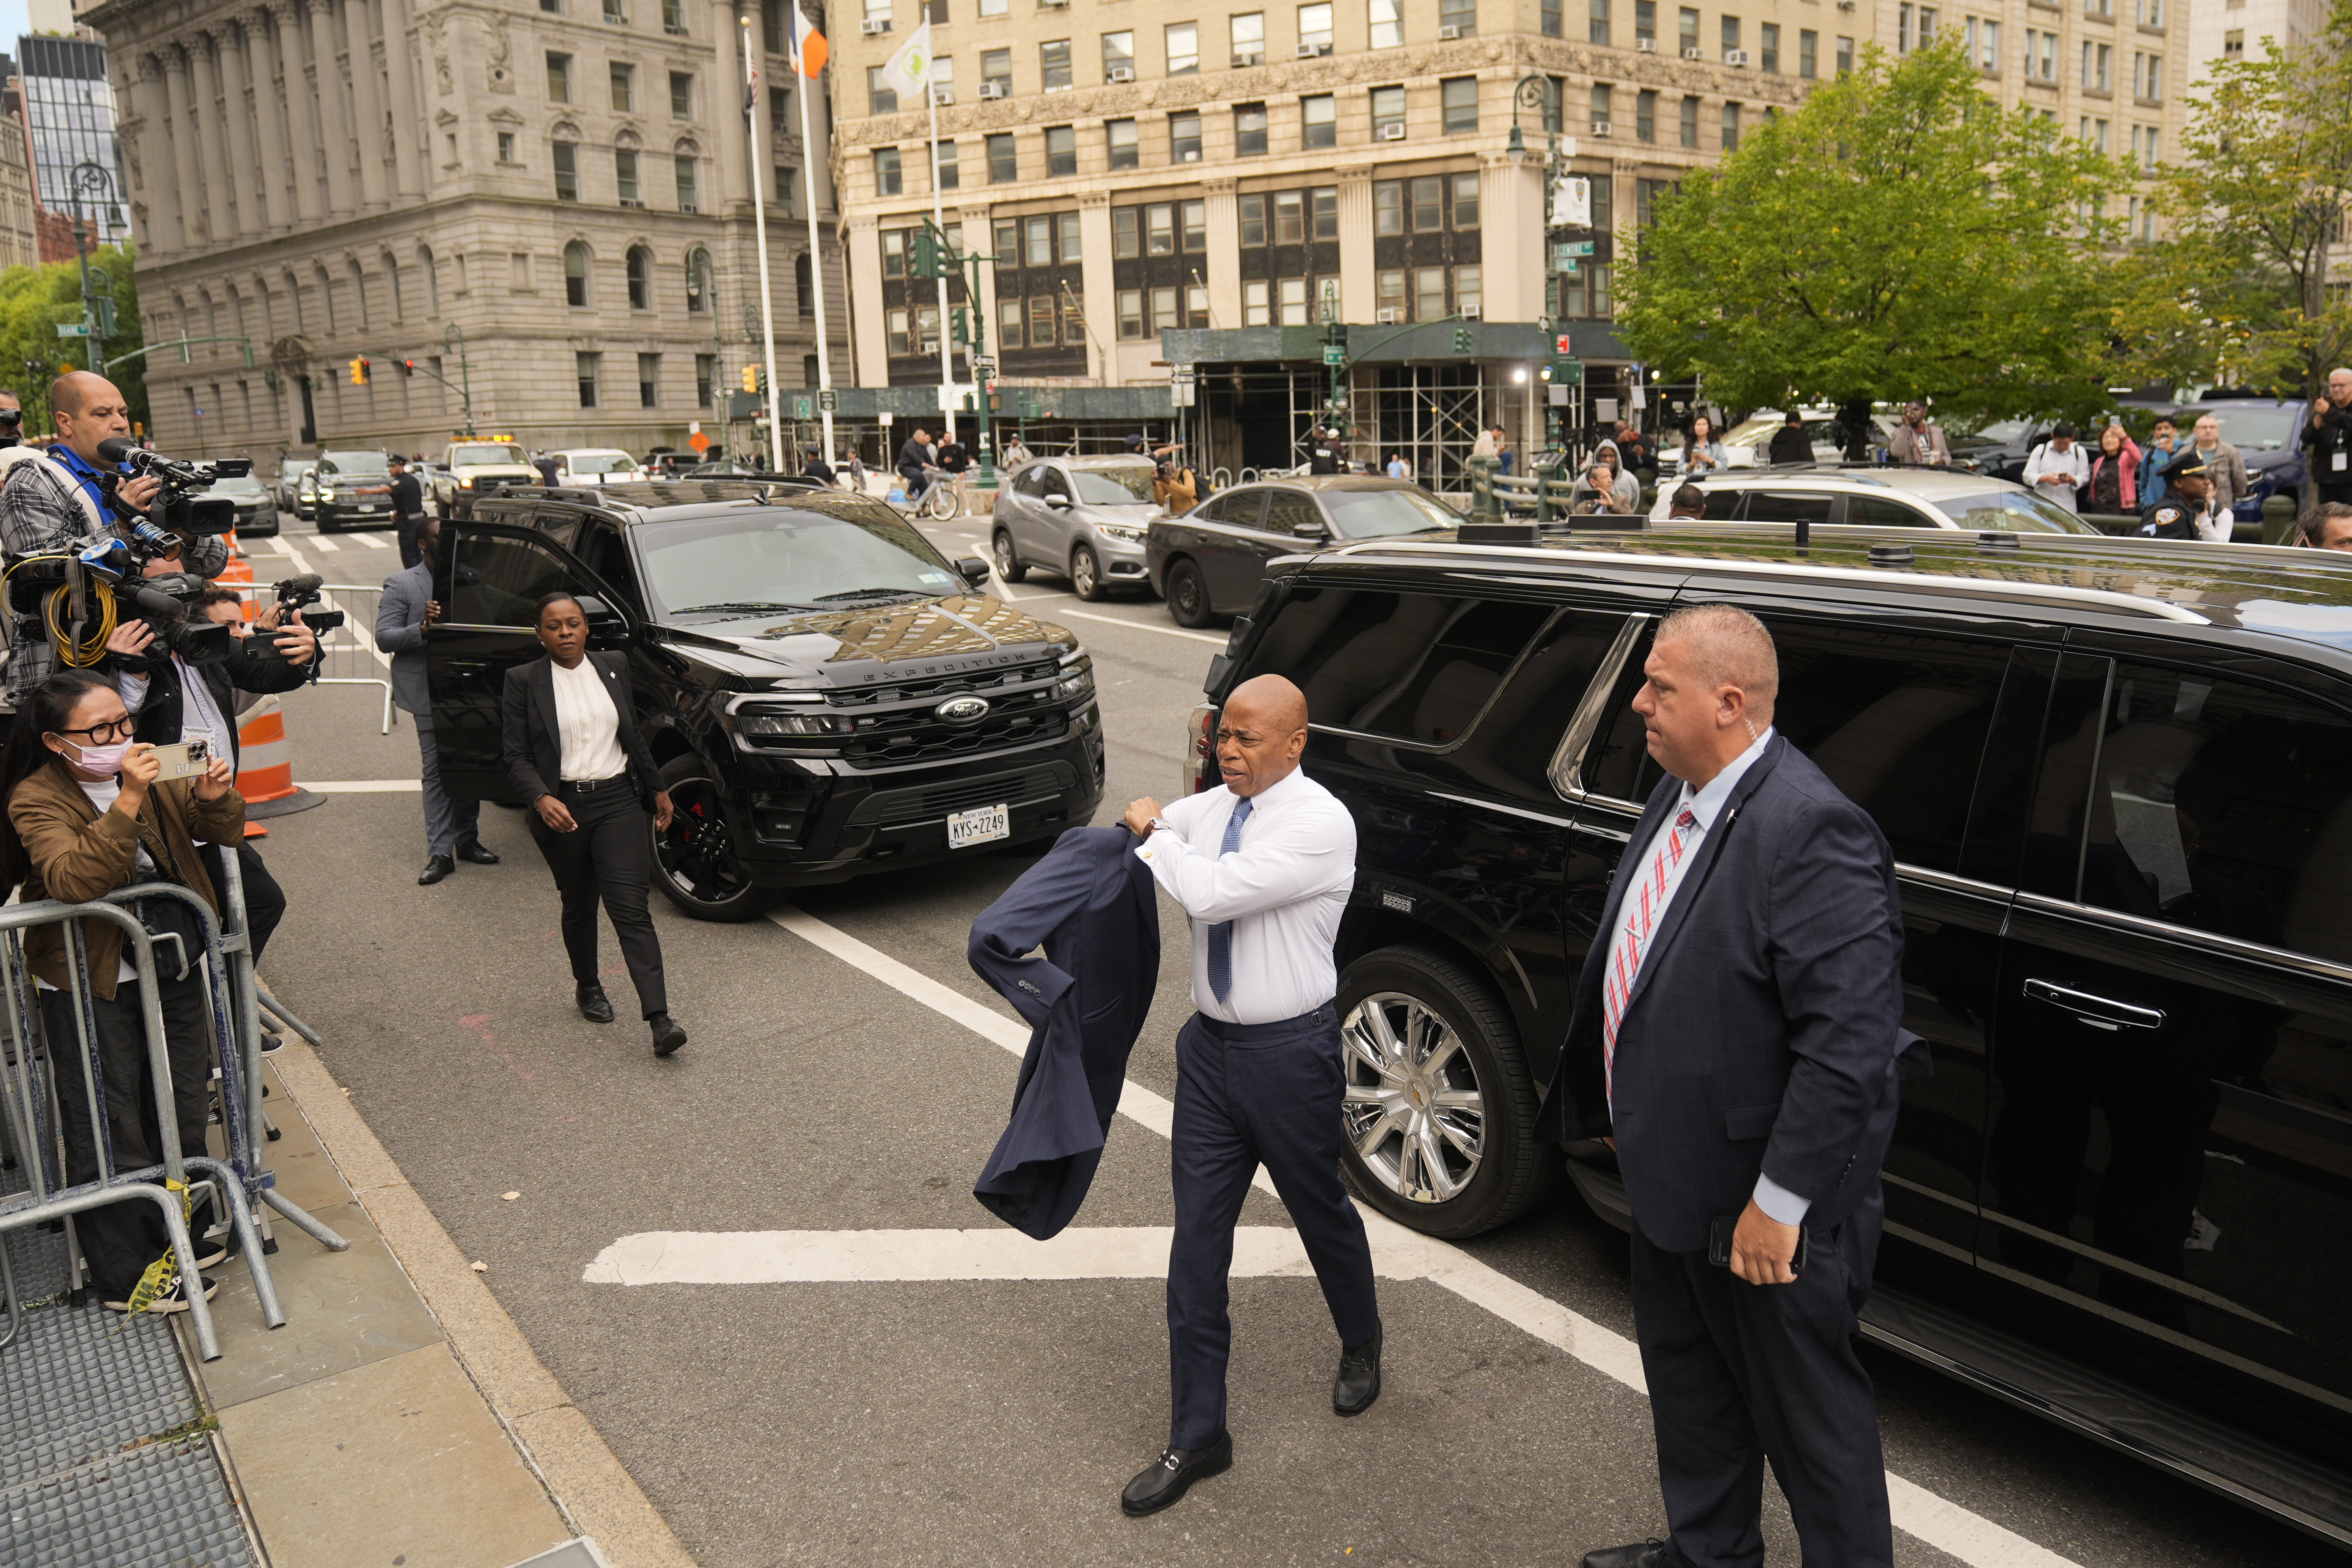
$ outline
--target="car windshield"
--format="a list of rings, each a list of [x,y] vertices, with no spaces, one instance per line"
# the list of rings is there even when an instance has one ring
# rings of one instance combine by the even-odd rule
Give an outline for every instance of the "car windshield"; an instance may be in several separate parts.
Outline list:
[[[323,475],[357,478],[389,478],[388,458],[383,453],[347,453],[330,455],[321,459],[320,471]]]
[[[634,459],[625,452],[618,450],[582,450],[565,454],[566,466],[572,473],[604,473],[632,469],[635,467]]]
[[[267,493],[258,480],[249,475],[236,478],[223,478],[215,480],[208,488],[208,494],[253,498],[262,497]]]
[[[1132,466],[1097,469],[1070,469],[1076,500],[1084,504],[1123,505],[1152,502],[1152,468],[1139,464]]]
[[[1369,539],[1455,528],[1463,521],[1461,515],[1418,489],[1336,489],[1325,491],[1320,498],[1331,515],[1339,537],[1348,539]]]
[[[2065,509],[2037,496],[2021,491],[2005,490],[1937,499],[1931,502],[1961,529],[1981,531],[2044,531],[2096,535],[2099,531]]]
[[[448,461],[453,466],[514,465],[528,466],[525,452],[518,446],[504,444],[468,444],[453,447]]]
[[[2294,437],[2296,410],[2292,407],[2215,407],[2185,411],[2178,420],[2182,429],[2189,430],[2197,418],[2210,416],[2218,421],[2220,439],[2243,452],[2278,450],[2286,447]]]
[[[719,613],[737,608],[786,609],[845,607],[888,593],[939,597],[958,590],[959,580],[946,562],[915,529],[881,503],[846,500],[822,511],[776,505],[731,510],[724,513],[643,525],[635,530],[653,598],[669,614]]]

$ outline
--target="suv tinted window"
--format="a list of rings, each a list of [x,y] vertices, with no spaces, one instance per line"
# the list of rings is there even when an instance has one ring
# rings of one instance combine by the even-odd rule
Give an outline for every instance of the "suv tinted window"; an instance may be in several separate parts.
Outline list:
[[[459,535],[455,556],[449,619],[455,625],[520,626],[532,626],[535,604],[543,594],[573,587],[554,554],[536,543],[467,531]]]
[[[1706,521],[1731,521],[1738,518],[1742,503],[1747,500],[1747,492],[1734,489],[1719,489],[1707,491],[1706,505],[1701,517]]]
[[[1435,747],[1459,741],[1550,612],[1539,605],[1379,591],[1309,587],[1290,597],[1252,660],[1252,673],[1276,671],[1299,681],[1318,727],[1361,731]]]
[[[1825,524],[1830,521],[1832,496],[1818,493],[1758,492],[1751,494],[1746,521],[1793,522],[1803,521],[1814,524]]]
[[[1855,495],[1849,498],[1847,523],[1885,527],[1935,527],[1933,520],[1924,512],[1900,501],[1876,495]]]

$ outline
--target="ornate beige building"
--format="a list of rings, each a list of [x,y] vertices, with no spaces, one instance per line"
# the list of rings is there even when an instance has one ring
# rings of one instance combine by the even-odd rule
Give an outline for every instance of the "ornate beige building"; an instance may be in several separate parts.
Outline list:
[[[685,445],[691,421],[723,441],[727,393],[757,353],[752,199],[766,200],[781,383],[813,382],[814,287],[827,289],[837,338],[846,304],[837,248],[814,267],[799,171],[817,158],[820,235],[832,227],[822,100],[808,106],[816,145],[804,149],[773,9],[753,31],[765,47],[757,166],[745,131],[741,30],[734,0],[106,0],[81,17],[107,36],[119,94],[155,435],[165,450],[271,455],[341,445],[431,452],[464,426],[466,389],[476,429],[541,447]],[[183,338],[220,340],[176,353],[156,346]],[[373,361],[365,384],[352,382],[354,358]]]
[[[0,268],[38,264],[38,247],[35,216],[34,192],[23,121],[16,114],[0,114]]]

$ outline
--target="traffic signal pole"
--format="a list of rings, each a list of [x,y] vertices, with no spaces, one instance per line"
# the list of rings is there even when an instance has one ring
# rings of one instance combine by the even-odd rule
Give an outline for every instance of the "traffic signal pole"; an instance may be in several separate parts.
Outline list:
[[[772,474],[783,472],[782,425],[778,397],[769,257],[764,213],[766,202],[759,174],[765,164],[755,111],[760,100],[760,78],[753,47],[753,18],[747,15],[741,18],[741,37],[746,88],[744,115],[751,203],[755,217],[763,359],[768,393],[767,406]]]

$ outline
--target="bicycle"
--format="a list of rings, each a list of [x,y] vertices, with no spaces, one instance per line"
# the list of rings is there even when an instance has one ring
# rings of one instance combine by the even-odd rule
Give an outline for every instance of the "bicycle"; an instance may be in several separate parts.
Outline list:
[[[962,505],[956,475],[932,465],[925,465],[923,471],[925,485],[920,494],[908,503],[908,510],[917,518],[942,521],[950,520],[961,514]]]

